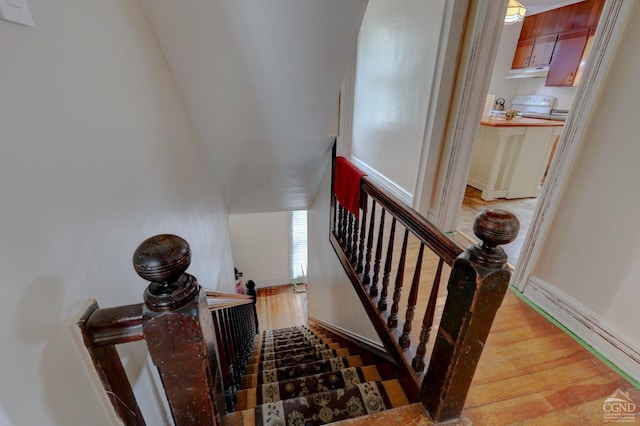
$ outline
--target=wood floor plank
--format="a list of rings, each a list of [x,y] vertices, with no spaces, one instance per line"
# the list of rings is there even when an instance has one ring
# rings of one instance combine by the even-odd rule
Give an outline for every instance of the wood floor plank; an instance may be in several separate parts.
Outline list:
[[[588,358],[589,356],[581,347],[572,347],[570,348],[562,348],[552,351],[533,354],[505,361],[501,359],[492,358],[490,354],[483,354],[483,361],[477,370],[471,386],[476,386],[489,383],[516,377],[558,367],[567,366]]]
[[[512,424],[523,420],[539,418],[543,420],[549,415],[555,412],[575,409],[574,407],[582,405],[586,401],[599,403],[600,409],[600,423],[595,424],[602,424],[602,404],[605,398],[615,391],[620,384],[620,378],[613,371],[605,374],[578,381],[567,386],[537,393],[529,393],[520,397],[508,399],[490,404],[490,410],[486,406],[466,408],[463,414],[475,424],[482,425],[501,425]],[[550,421],[546,423],[539,423],[547,425],[567,423],[555,423]],[[585,421],[584,417],[579,420]]]
[[[573,363],[569,366],[563,366],[497,381],[471,387],[465,406],[472,407],[491,403],[529,394],[533,394],[560,387],[567,386],[580,380],[608,373],[611,369],[595,358],[589,358]]]

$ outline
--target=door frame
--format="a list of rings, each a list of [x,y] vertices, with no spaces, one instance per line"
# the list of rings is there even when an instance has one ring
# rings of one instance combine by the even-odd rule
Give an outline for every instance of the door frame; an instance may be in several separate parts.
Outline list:
[[[601,84],[607,75],[634,0],[606,0],[595,35],[590,55],[580,82],[572,108],[566,122],[534,213],[533,219],[524,241],[521,253],[511,283],[523,292],[539,256],[541,248],[568,179],[586,128],[593,112],[595,103],[600,94]],[[437,181],[436,194],[440,195],[431,203],[436,224],[442,229],[453,230],[457,224],[468,177],[473,148],[478,131],[480,118],[488,85],[483,83],[490,78],[492,66],[487,66],[486,62],[468,55],[465,63],[460,64],[463,70],[461,94],[454,101],[451,115],[453,131],[448,133],[443,146],[442,160]],[[498,44],[494,33],[482,26],[491,20],[489,16],[482,21],[473,23],[482,27],[471,30],[482,35],[480,43],[490,47]],[[501,12],[484,1],[479,1],[479,16]]]

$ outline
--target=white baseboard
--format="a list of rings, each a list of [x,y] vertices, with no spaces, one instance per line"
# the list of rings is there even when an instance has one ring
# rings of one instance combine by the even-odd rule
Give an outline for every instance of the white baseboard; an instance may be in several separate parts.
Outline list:
[[[351,162],[365,173],[384,189],[392,194],[402,201],[410,206],[413,206],[413,194],[409,192],[372,167],[356,157],[352,155]]]
[[[285,278],[260,279],[252,279],[256,284],[256,288],[261,288],[277,286],[291,284],[291,278],[287,277]],[[243,284],[243,289],[246,289],[246,281]]]
[[[324,321],[314,317],[310,316],[309,319],[330,330],[334,330],[352,339],[360,342],[371,350],[377,352],[387,354],[385,347],[381,343],[355,333],[351,331],[335,325]]]
[[[637,343],[613,326],[606,320],[572,297],[545,281],[535,276],[530,276],[524,291],[525,296],[602,355],[635,380],[640,381],[640,350]]]

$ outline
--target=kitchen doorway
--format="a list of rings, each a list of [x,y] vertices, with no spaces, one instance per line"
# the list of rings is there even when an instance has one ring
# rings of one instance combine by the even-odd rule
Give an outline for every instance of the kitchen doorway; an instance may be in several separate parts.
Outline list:
[[[522,246],[512,281],[518,289],[523,290],[536,262],[540,247],[539,241],[543,239],[550,225],[550,221],[569,175],[569,167],[574,159],[597,97],[600,83],[604,78],[614,53],[627,14],[634,0],[607,0],[605,4],[593,42],[589,61],[586,65],[571,111],[558,145],[558,149],[550,168]],[[488,76],[486,75],[487,63],[476,57],[470,57],[461,77],[466,82],[471,82],[461,88],[458,100],[453,108],[454,123],[453,128],[460,129],[449,136],[443,154],[445,161],[443,169],[439,171],[440,181],[446,184],[439,188],[441,196],[436,213],[439,219],[438,225],[451,230],[457,224],[458,215],[464,194],[475,136],[477,132],[477,117],[481,115],[475,107],[468,108],[468,99],[473,97],[480,98],[477,87],[488,87]],[[491,20],[487,19],[472,30],[480,41],[497,48],[499,39],[491,30]],[[453,218],[456,223],[446,223]],[[480,101],[472,104],[479,105]]]
[[[580,4],[563,2],[560,6],[549,2],[542,10],[537,0],[521,0],[528,12],[524,22],[505,22],[499,43],[477,140],[475,144],[467,186],[456,230],[471,242],[478,242],[472,230],[472,223],[476,214],[483,209],[505,209],[515,214],[521,222],[521,230],[516,240],[504,247],[511,265],[516,264],[535,211],[538,198],[558,143],[564,122],[573,105],[583,71],[589,55],[597,23],[605,0],[589,0]],[[516,117],[508,120],[505,113],[510,108],[519,113]],[[575,20],[585,26],[583,30],[573,28]],[[593,18],[579,20],[578,15]]]

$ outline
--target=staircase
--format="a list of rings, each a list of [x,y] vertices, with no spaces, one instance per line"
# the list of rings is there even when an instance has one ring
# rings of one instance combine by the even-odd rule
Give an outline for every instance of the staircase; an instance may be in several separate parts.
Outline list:
[[[516,217],[505,211],[483,211],[474,220],[474,232],[482,242],[465,250],[420,215],[364,177],[360,179],[360,217],[333,199],[329,241],[387,354],[369,352],[344,340],[318,324],[267,331],[255,338],[258,327],[255,299],[248,295],[222,293],[202,288],[195,277],[185,272],[192,258],[188,242],[177,236],[163,233],[145,240],[134,252],[134,270],[148,283],[141,303],[102,309],[92,300],[77,322],[83,340],[114,411],[125,425],[147,426],[115,346],[144,339],[153,363],[157,366],[175,425],[183,425],[326,424],[371,425],[428,424],[458,421],[493,320],[507,290],[511,274],[507,266],[507,257],[500,245],[513,241],[520,227]],[[426,250],[432,274],[431,288],[422,286],[423,255]],[[440,304],[439,297],[444,265],[450,268],[445,299]],[[404,228],[402,246],[394,261],[396,225]],[[408,295],[402,296],[406,262],[413,276]],[[385,215],[392,217],[389,231],[385,231]],[[411,325],[417,311],[423,323]],[[382,268],[382,246],[387,247]],[[395,281],[391,280],[392,271],[396,271]]]
[[[236,411],[225,416],[227,425],[310,425],[325,424],[374,414],[399,407],[408,406],[409,402],[397,378],[392,364],[316,325],[285,328],[263,332],[257,339],[242,381],[242,388],[237,394]]]

